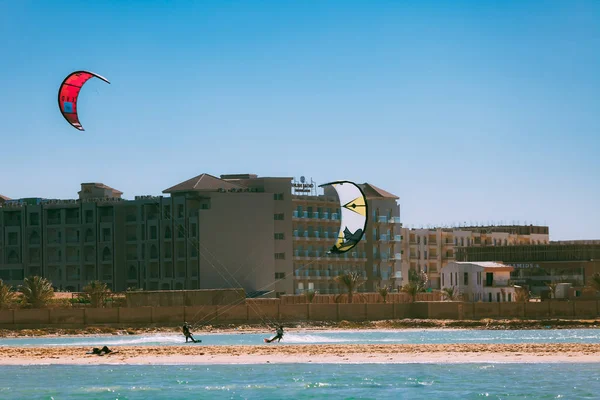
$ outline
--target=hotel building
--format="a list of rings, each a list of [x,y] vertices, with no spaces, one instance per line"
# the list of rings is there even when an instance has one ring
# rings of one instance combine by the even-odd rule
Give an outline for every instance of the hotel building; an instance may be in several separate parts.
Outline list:
[[[432,289],[441,289],[440,275],[441,271],[448,263],[456,260],[456,251],[460,248],[469,247],[478,248],[483,247],[529,245],[547,244],[549,240],[549,229],[545,226],[529,226],[511,225],[509,226],[494,226],[424,229],[411,229],[403,228],[401,233],[404,238],[402,245],[403,252],[402,269],[402,276],[407,277],[409,268],[425,272],[428,276]],[[493,261],[479,259],[475,261]]]
[[[16,287],[26,276],[39,275],[48,278],[58,290],[79,291],[91,280],[101,280],[116,292],[136,287],[148,290],[193,289],[241,287],[254,296],[268,292],[272,295],[291,294],[311,287],[330,292],[340,292],[339,286],[333,282],[333,275],[348,270],[357,270],[368,280],[363,290],[389,282],[399,266],[399,224],[399,209],[394,196],[369,184],[363,185],[373,217],[364,240],[349,254],[328,258],[324,254],[333,242],[339,227],[339,204],[333,191],[317,197],[292,194],[292,177],[261,177],[251,174],[213,176],[202,174],[164,190],[162,196],[136,196],[134,200],[124,200],[121,192],[100,183],[83,183],[77,200],[54,200],[37,198],[13,200],[3,197],[0,212],[0,278]]]
[[[347,271],[360,273],[366,282],[358,291],[373,291],[382,286],[393,286],[397,284],[396,277],[400,271],[401,251],[401,237],[400,208],[397,203],[398,197],[369,183],[359,185],[366,196],[370,215],[364,235],[360,243],[348,252],[338,255],[326,254],[336,238],[340,227],[340,204],[333,188],[326,185],[323,196],[297,195],[293,196],[294,282],[295,293],[302,293],[307,290],[313,290],[323,294],[332,294],[345,293],[345,288],[339,286],[335,281],[335,277]]]

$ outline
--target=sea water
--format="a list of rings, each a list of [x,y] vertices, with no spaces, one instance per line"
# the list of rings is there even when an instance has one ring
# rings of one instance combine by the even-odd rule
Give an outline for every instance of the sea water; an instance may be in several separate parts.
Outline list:
[[[546,363],[484,364],[443,364],[301,364],[190,366],[173,365],[151,366],[62,366],[0,366],[0,398],[29,399],[309,399],[318,398],[345,399],[504,399],[597,399],[600,392],[599,364]]]
[[[532,330],[492,330],[460,329],[409,329],[411,330],[327,331],[299,331],[287,332],[279,345],[310,344],[437,344],[462,343],[600,343],[600,329],[554,329]],[[183,334],[171,334],[123,335],[109,335],[8,338],[0,338],[0,346],[83,346],[96,347],[106,345],[110,347],[115,346],[157,345],[164,346],[185,344]],[[274,332],[265,331],[264,333],[237,333],[207,334],[198,332],[194,336],[202,341],[202,345],[264,345],[263,338],[273,336]]]

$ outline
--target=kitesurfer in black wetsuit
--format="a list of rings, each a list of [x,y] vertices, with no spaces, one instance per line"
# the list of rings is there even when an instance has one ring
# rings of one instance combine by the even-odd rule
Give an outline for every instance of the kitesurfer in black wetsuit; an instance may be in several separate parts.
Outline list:
[[[186,338],[186,344],[188,341],[188,339],[190,339],[195,343],[201,342],[201,340],[197,340],[193,338],[191,331],[190,333],[190,328],[187,322],[184,322],[182,329],[184,334]]]
[[[276,336],[271,339],[266,341],[268,343],[270,343],[277,339],[279,343],[282,338],[283,338],[284,333],[283,326],[279,324],[276,330]]]

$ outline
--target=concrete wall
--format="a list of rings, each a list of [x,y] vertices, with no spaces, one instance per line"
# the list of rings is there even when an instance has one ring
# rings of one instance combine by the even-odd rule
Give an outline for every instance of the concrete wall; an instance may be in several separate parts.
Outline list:
[[[428,317],[434,319],[459,319],[459,307],[460,302],[428,302]]]
[[[180,306],[213,305],[225,305],[244,302],[246,297],[245,293],[243,289],[212,289],[214,290],[153,291],[127,292],[125,294],[128,307],[141,307],[148,306],[157,307]]]
[[[507,303],[420,302],[410,303],[305,304],[282,304],[272,301],[253,301],[246,304],[191,306],[102,308],[32,309],[0,310],[0,328],[14,328],[50,326],[57,327],[78,327],[86,325],[137,326],[179,326],[185,321],[193,325],[206,325],[224,323],[265,323],[270,324],[282,321],[294,322],[299,321],[356,321],[412,318],[451,319],[517,318],[537,319],[544,318],[598,318],[600,311],[600,301],[558,301],[519,303]]]

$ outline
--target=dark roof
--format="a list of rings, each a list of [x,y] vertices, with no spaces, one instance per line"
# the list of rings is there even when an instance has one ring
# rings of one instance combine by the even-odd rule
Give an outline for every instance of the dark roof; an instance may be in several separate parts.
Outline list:
[[[80,185],[94,185],[94,187],[101,189],[105,189],[113,191],[113,193],[118,194],[123,194],[123,192],[108,186],[102,183],[93,182],[91,183],[83,183]]]
[[[245,188],[244,186],[224,180],[205,173],[180,183],[162,191],[165,193],[199,191],[216,191],[219,189],[226,189],[224,190],[232,189]]]
[[[7,200],[11,200],[10,198],[2,195],[0,195],[0,199],[5,201]]]
[[[361,185],[366,197],[369,198],[380,198],[399,199],[399,197],[373,185],[368,183],[365,183]]]

